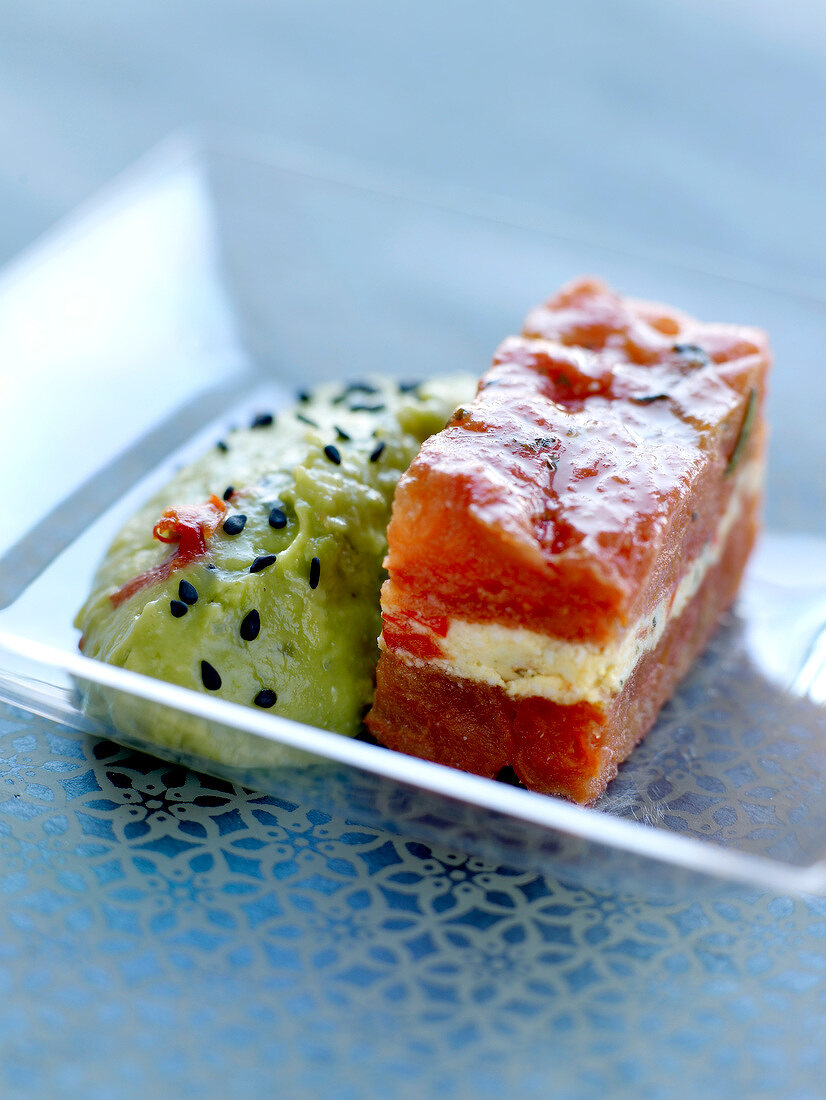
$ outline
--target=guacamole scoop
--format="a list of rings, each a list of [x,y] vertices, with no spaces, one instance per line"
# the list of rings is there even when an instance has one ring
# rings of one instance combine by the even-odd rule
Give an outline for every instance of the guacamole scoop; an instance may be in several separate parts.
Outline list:
[[[363,712],[372,700],[381,626],[379,600],[388,525],[395,486],[427,437],[441,430],[456,406],[472,397],[475,382],[467,376],[455,376],[410,386],[383,379],[322,386],[289,410],[257,416],[250,427],[233,432],[195,463],[183,469],[131,518],[114,540],[98,570],[91,593],[75,619],[84,655],[211,695],[350,736],[359,732]],[[295,750],[222,729],[219,737],[207,721],[120,693],[87,686],[86,708],[128,737],[235,765],[290,762]]]

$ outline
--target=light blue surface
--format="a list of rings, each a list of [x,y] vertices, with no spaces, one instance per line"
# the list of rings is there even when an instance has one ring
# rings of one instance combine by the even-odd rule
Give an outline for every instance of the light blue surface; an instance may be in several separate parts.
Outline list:
[[[25,0],[0,10],[0,138],[0,255],[6,258],[174,128],[201,123],[225,125],[397,169],[469,185],[530,202],[668,247],[697,246],[757,261],[779,274],[822,280],[826,233],[821,204],[826,161],[822,104],[826,95],[826,6],[819,0],[552,0],[508,4],[487,0],[402,0],[391,4],[378,0],[232,0],[175,0],[83,0]]]
[[[0,711],[0,996],[0,1083],[6,1096],[138,1097],[155,1093],[238,1097],[251,1095],[548,1097],[744,1095],[822,1097],[826,902],[747,894],[658,906],[613,894],[595,893],[353,825],[342,818],[231,787],[3,707]]]

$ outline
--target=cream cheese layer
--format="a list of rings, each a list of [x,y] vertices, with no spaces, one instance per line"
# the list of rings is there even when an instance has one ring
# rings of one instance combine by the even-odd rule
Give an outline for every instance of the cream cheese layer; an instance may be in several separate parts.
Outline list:
[[[700,588],[709,570],[721,560],[728,537],[744,510],[747,500],[762,490],[764,467],[763,461],[753,461],[742,469],[714,537],[687,567],[677,587],[660,601],[652,613],[631,625],[618,639],[606,644],[569,642],[521,627],[514,628],[492,623],[474,623],[451,619],[445,638],[435,638],[444,656],[424,661],[402,652],[398,655],[408,663],[438,668],[451,676],[497,687],[515,699],[539,696],[567,706],[579,702],[604,704],[621,690],[643,655],[656,647],[670,624],[680,616]]]

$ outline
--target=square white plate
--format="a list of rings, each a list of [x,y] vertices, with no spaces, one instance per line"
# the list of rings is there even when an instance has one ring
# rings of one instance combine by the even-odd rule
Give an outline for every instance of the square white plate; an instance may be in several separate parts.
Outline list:
[[[0,536],[0,697],[94,734],[108,733],[80,712],[76,682],[94,683],[209,720],[217,742],[245,733],[234,766],[137,745],[266,792],[335,809],[352,818],[602,887],[647,893],[686,889],[686,878],[699,872],[787,891],[826,892],[826,485],[821,428],[812,411],[826,409],[826,373],[819,368],[825,304],[795,288],[773,289],[762,273],[744,272],[711,256],[680,264],[657,250],[582,232],[498,200],[342,169],[317,158],[181,140],[166,144],[11,268],[0,281],[0,359],[4,364],[2,469],[12,470],[17,501]],[[498,341],[560,283],[584,271],[602,275],[625,293],[667,300],[706,318],[757,324],[769,329],[777,357],[770,408],[773,432],[767,511],[769,529],[750,568],[737,608],[597,807],[586,809],[301,725],[88,660],[79,654],[72,620],[110,538],[135,506],[182,461],[204,450],[252,408],[283,404],[298,385],[378,371],[406,378],[485,367]],[[267,768],[256,762],[269,740],[301,746],[317,756],[304,768]]]

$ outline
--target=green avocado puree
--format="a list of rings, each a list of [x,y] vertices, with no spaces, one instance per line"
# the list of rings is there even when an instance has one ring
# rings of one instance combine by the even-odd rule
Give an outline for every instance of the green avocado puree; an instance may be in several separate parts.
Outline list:
[[[293,409],[279,412],[273,424],[236,431],[226,437],[226,450],[217,448],[182,470],[123,527],[100,565],[90,596],[76,617],[87,656],[248,706],[267,704],[266,711],[347,735],[357,734],[365,707],[372,701],[380,621],[379,598],[391,505],[396,483],[427,437],[441,429],[456,405],[471,398],[475,383],[463,375],[407,387],[372,378],[360,388],[332,384],[321,387]],[[229,763],[253,763],[245,734],[224,730],[219,737],[207,722],[120,694],[97,690],[88,703],[123,734]],[[153,539],[153,528],[165,508],[202,504],[213,494],[220,497],[233,486],[226,515],[241,532],[229,535],[221,525],[209,539],[205,556],[142,588],[116,607],[109,597],[131,579],[165,560],[171,548]],[[291,749],[267,743],[267,763],[291,760]],[[190,582],[198,595],[194,603],[180,600],[181,581]],[[275,561],[256,573],[249,570],[255,558],[275,554]],[[247,634],[254,633],[255,611],[261,627],[253,639],[245,641],[240,625],[247,619]],[[220,688],[204,669],[203,661],[219,674]],[[309,583],[313,570],[319,572],[316,588]]]

